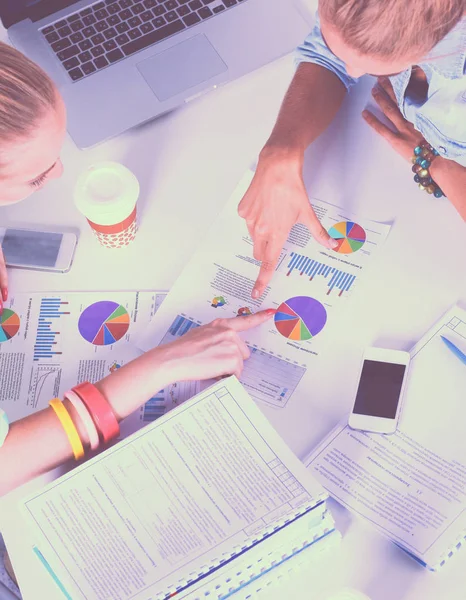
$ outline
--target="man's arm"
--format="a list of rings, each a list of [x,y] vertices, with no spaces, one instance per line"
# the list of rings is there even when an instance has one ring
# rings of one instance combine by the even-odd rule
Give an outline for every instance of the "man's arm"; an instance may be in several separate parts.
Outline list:
[[[261,296],[272,276],[281,251],[293,225],[298,222],[305,224],[318,242],[330,248],[336,243],[329,236],[312,210],[304,185],[302,173],[305,150],[330,124],[341,105],[346,93],[346,87],[335,73],[318,64],[310,63],[301,63],[298,68],[283,102],[276,124],[269,139],[261,152],[255,176],[239,207],[239,214],[246,220],[250,234],[254,242],[254,257],[263,263],[252,295],[256,298]]]
[[[307,148],[329,125],[338,111],[346,94],[346,88],[337,76],[326,68],[314,63],[301,63],[298,68],[285,97],[272,133],[264,148],[266,155],[274,150],[286,150],[290,153],[301,158]]]
[[[432,163],[430,170],[431,176],[441,189],[450,202],[454,205],[465,222],[466,220],[466,168],[456,162],[438,156]]]

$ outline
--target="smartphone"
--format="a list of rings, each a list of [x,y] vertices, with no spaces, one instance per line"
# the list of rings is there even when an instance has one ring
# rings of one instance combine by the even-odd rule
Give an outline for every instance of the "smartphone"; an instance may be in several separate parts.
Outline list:
[[[74,256],[78,236],[72,232],[44,231],[15,228],[0,228],[0,244],[2,248],[7,266],[12,267],[65,273],[70,270]]]
[[[409,352],[391,350],[372,347],[367,349],[364,355],[355,402],[349,421],[349,426],[355,429],[379,433],[389,434],[395,432],[399,416],[410,358]]]

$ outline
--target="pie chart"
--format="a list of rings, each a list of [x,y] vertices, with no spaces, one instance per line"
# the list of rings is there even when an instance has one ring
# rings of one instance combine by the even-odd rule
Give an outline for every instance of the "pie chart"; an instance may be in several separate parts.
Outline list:
[[[289,299],[281,304],[278,308],[274,318],[276,328],[281,335],[291,340],[298,341],[303,341],[308,340],[317,335],[325,326],[327,319],[327,313],[325,307],[320,302],[313,298],[305,296],[298,296]]]
[[[14,337],[18,332],[20,328],[20,318],[15,312],[10,309],[5,308],[0,316],[0,343],[5,342]]]
[[[361,226],[356,223],[349,221],[342,221],[331,227],[328,231],[330,237],[338,241],[338,246],[333,250],[339,253],[346,254],[350,254],[361,249],[366,240],[366,232]]]
[[[118,341],[125,336],[129,328],[130,320],[129,314],[123,306],[115,302],[109,301],[101,301],[93,304],[86,308],[82,313],[78,322],[78,328],[80,333],[83,338],[94,345],[101,346],[110,345]]]

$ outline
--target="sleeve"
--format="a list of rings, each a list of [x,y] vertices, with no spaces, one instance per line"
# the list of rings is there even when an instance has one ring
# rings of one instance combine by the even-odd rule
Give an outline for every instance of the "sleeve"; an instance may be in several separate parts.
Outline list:
[[[312,31],[302,44],[296,49],[295,56],[295,62],[296,66],[304,62],[312,63],[320,65],[334,73],[342,82],[348,90],[359,80],[350,76],[346,71],[345,64],[337,57],[333,54],[326,44],[322,36],[318,14],[316,14],[316,23]]]
[[[5,412],[0,408],[0,447],[2,446],[8,434],[9,430],[9,421]]]

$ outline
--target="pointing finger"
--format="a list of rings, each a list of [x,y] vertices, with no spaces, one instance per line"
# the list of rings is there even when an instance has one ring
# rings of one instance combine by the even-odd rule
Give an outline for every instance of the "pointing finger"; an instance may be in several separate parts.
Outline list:
[[[247,331],[264,323],[270,319],[277,311],[274,309],[267,309],[256,313],[251,315],[240,317],[236,317],[228,320],[228,326],[232,329],[237,332]]]

